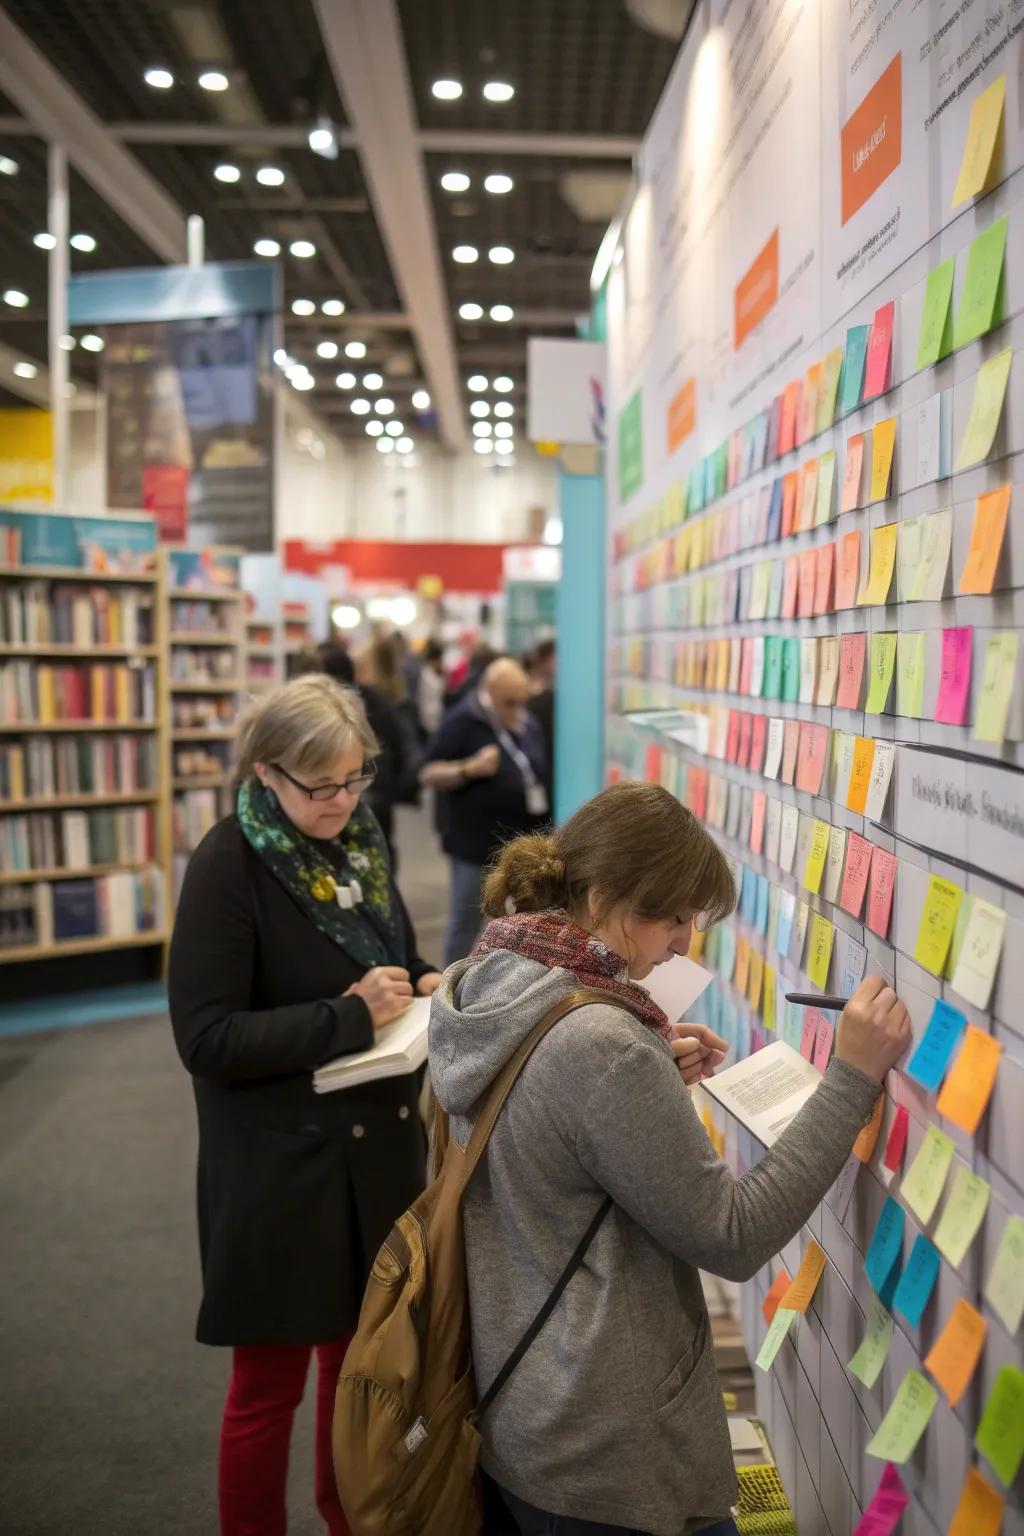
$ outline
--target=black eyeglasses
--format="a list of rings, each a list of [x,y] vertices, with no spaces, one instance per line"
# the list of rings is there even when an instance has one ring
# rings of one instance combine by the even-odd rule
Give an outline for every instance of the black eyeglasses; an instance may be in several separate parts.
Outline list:
[[[325,801],[333,799],[343,789],[356,798],[371,786],[376,776],[376,767],[372,764],[366,765],[361,773],[350,778],[340,784],[336,783],[318,785],[312,788],[298,780],[278,763],[269,765],[285,777],[292,785],[304,793],[313,801]]]

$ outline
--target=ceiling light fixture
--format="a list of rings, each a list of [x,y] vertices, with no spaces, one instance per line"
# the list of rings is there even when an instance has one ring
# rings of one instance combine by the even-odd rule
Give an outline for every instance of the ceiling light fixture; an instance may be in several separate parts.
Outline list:
[[[362,384],[367,390],[375,391],[379,389],[383,386],[383,376],[378,372],[370,372],[363,376]]]
[[[344,630],[352,630],[358,627],[362,620],[361,611],[357,607],[347,604],[339,604],[332,609],[331,616],[332,622],[336,628]]]
[[[497,323],[507,323],[512,321],[514,317],[514,310],[510,305],[504,304],[495,304],[489,311],[490,319]]]
[[[309,130],[307,140],[310,150],[321,157],[333,160],[338,158],[339,148],[335,126],[327,116],[320,116]]]
[[[344,348],[344,352],[347,357],[358,360],[366,357],[367,347],[363,341],[353,340],[346,343]]]
[[[94,237],[85,233],[77,233],[70,236],[70,245],[77,250],[86,253],[90,253],[95,251],[97,243]]]
[[[226,91],[229,85],[228,76],[219,70],[211,69],[200,74],[198,78],[198,85],[204,90],[217,93]]]
[[[515,89],[513,85],[507,82],[499,81],[489,81],[484,84],[482,93],[485,99],[493,103],[500,104],[506,103],[514,97]]]
[[[475,421],[472,426],[472,433],[475,438],[490,438],[492,435],[492,426],[490,422],[486,421]]]
[[[472,264],[478,260],[479,252],[475,246],[468,244],[461,244],[454,247],[451,254],[454,261],[461,264]]]
[[[173,74],[168,69],[160,67],[150,67],[144,73],[144,80],[146,84],[155,89],[162,90],[170,89],[175,83]]]
[[[395,438],[402,436],[405,431],[404,424],[395,418],[386,423],[385,430],[388,435]]]
[[[30,301],[28,295],[21,291],[13,288],[4,291],[3,298],[4,302],[8,305],[15,308],[24,308],[28,306]]]
[[[431,398],[428,392],[423,388],[412,393],[411,402],[413,408],[420,411],[426,411],[430,406],[431,402]]]
[[[501,439],[495,442],[494,447],[495,452],[500,455],[511,454],[514,450],[514,444],[506,439]]]
[[[316,347],[316,352],[319,357],[328,360],[333,360],[337,358],[339,349],[337,342],[330,340],[325,340],[318,343]]]
[[[292,313],[298,316],[310,316],[314,314],[316,310],[316,305],[312,300],[304,298],[297,298],[292,301],[291,307]]]
[[[484,190],[493,195],[503,195],[512,191],[514,186],[513,178],[507,174],[499,173],[493,173],[484,178]]]
[[[340,389],[352,389],[356,383],[356,376],[352,372],[345,371],[337,375],[335,379],[336,386]]]
[[[511,438],[514,434],[514,429],[511,423],[507,421],[499,421],[495,424],[494,431],[494,435],[499,438],[506,439]]]
[[[478,438],[473,445],[475,452],[482,454],[489,454],[493,452],[494,446],[493,442],[489,439]]]
[[[390,453],[394,451],[395,445],[394,440],[386,435],[377,440],[376,446],[378,451],[382,453]]]
[[[48,251],[53,250],[56,246],[57,242],[55,236],[48,232],[40,232],[33,236],[33,244],[39,248]]]
[[[479,418],[483,418],[489,416],[490,412],[490,407],[487,401],[483,400],[475,400],[470,403],[469,411],[472,417]]]
[[[440,179],[441,188],[450,193],[463,193],[469,190],[471,183],[471,177],[463,171],[451,171],[443,174]]]
[[[404,435],[398,439],[395,445],[396,451],[400,454],[408,454],[414,451],[415,444],[413,439]]]
[[[458,313],[461,318],[468,321],[477,321],[481,319],[484,312],[482,306],[478,303],[472,301],[468,301],[460,305]]]
[[[510,247],[503,245],[497,245],[490,248],[488,252],[489,259],[493,264],[500,265],[504,265],[512,263],[515,258],[515,253]]]
[[[316,255],[316,247],[313,242],[303,239],[291,241],[289,247],[290,253],[295,257],[299,259],[309,259]]]
[[[9,176],[13,176],[17,174],[19,169],[18,162],[4,154],[0,154],[0,173]]]
[[[281,248],[279,242],[270,238],[262,238],[255,241],[253,247],[254,254],[261,257],[274,258],[280,255]]]
[[[38,369],[35,364],[25,361],[18,361],[13,366],[13,372],[15,376],[25,379],[34,379],[37,375]]]
[[[494,407],[494,415],[498,418],[508,418],[513,416],[514,412],[514,407],[511,402],[505,401],[498,401]]]
[[[452,79],[438,79],[433,82],[431,88],[432,95],[438,100],[449,101],[457,100],[463,95],[463,88],[460,82]]]
[[[379,397],[374,404],[374,408],[378,415],[386,416],[393,414],[395,408],[393,400],[387,397]]]
[[[362,397],[356,397],[351,402],[351,409],[354,414],[359,415],[368,415],[372,407],[370,401]]]
[[[222,183],[229,184],[235,184],[241,179],[240,167],[232,163],[222,163],[215,166],[213,173],[215,179]]]
[[[378,437],[384,434],[384,425],[380,420],[375,418],[368,421],[365,425],[365,429],[368,435],[372,437]]]
[[[76,348],[77,343],[75,337],[69,334],[65,334],[59,338],[59,345],[62,350],[70,352]]]
[[[256,171],[256,180],[261,185],[269,187],[279,187],[284,183],[285,173],[281,168],[274,166],[263,166]]]
[[[495,378],[493,384],[494,390],[499,393],[510,393],[514,388],[514,382],[511,377],[502,375]]]
[[[488,389],[488,381],[485,375],[479,374],[474,374],[467,379],[467,387],[471,392],[479,393]]]
[[[104,350],[105,346],[105,341],[100,335],[93,333],[87,333],[81,337],[80,344],[83,349],[91,352],[98,353]]]
[[[332,317],[340,317],[345,313],[346,307],[342,300],[335,298],[323,301],[321,305],[321,311],[324,315]]]
[[[309,390],[315,387],[315,380],[313,376],[307,372],[296,372],[291,376],[290,381],[294,388],[301,390]]]

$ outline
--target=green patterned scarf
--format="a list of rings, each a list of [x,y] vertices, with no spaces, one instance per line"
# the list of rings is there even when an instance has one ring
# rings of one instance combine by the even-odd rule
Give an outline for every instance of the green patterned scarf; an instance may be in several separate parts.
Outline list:
[[[340,835],[330,843],[320,843],[303,835],[283,812],[274,793],[255,776],[242,783],[237,798],[237,816],[247,841],[264,864],[319,929],[353,959],[368,969],[382,965],[406,965],[403,935],[392,898],[388,852],[384,837],[372,813],[360,803]],[[357,878],[362,891],[362,903],[351,909],[340,908],[335,895],[335,879]]]

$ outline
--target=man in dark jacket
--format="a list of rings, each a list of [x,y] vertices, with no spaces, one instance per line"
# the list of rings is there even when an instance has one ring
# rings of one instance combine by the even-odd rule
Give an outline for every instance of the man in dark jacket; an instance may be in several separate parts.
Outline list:
[[[318,668],[338,682],[355,689],[361,697],[369,724],[381,747],[374,783],[364,797],[380,825],[388,845],[393,870],[397,870],[397,852],[393,838],[394,806],[403,796],[403,783],[415,769],[397,711],[378,688],[356,684],[354,664],[346,648],[335,642],[327,642],[318,648]]]
[[[445,945],[445,966],[471,953],[481,922],[480,898],[484,869],[501,843],[510,837],[538,829],[550,820],[549,769],[541,728],[528,709],[530,682],[519,664],[506,658],[489,665],[479,686],[448,712],[425,754],[420,782],[440,792],[442,845],[450,860],[450,903]]]

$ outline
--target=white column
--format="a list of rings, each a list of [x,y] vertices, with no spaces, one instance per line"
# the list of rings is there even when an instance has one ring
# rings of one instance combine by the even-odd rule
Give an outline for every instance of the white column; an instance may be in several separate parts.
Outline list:
[[[49,256],[48,332],[50,407],[52,417],[55,506],[61,510],[70,510],[67,505],[69,462],[69,355],[60,345],[61,338],[67,333],[67,284],[69,272],[69,251],[68,168],[67,153],[63,144],[51,143],[48,147],[48,230],[55,242]]]
[[[204,264],[205,254],[205,227],[203,217],[194,214],[187,217],[187,263],[190,268],[200,267]]]

